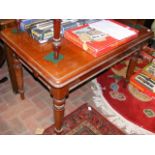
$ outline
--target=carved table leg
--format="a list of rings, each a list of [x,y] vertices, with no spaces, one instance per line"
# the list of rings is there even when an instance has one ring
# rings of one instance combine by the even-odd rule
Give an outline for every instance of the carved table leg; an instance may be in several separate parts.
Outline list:
[[[5,47],[6,54],[7,60],[8,69],[10,77],[12,88],[14,93],[18,93],[18,90],[16,78],[13,66],[13,54],[12,50],[7,47]]]
[[[55,130],[57,134],[60,134],[62,132],[63,128],[62,129],[64,115],[65,105],[66,96],[68,95],[68,89],[65,87],[63,88],[58,89],[54,88],[51,91],[51,92],[53,96],[53,100],[54,112],[55,126]]]
[[[20,62],[16,56],[14,55],[13,57],[14,65],[13,65],[16,77],[18,89],[19,94],[20,92],[21,99],[24,99],[24,90],[23,77],[23,73],[22,66]]]

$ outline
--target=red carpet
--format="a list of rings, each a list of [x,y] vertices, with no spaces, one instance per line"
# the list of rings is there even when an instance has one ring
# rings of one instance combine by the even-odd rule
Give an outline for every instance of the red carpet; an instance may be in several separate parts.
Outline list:
[[[90,110],[88,110],[88,105],[86,104],[84,104],[76,110],[64,118],[63,132],[60,134],[65,135],[120,135],[124,134],[122,131],[117,128],[105,118],[93,108],[91,106],[91,108],[89,107]],[[54,129],[54,125],[51,126],[45,130],[43,134],[46,135],[53,135],[55,134]]]
[[[102,93],[103,96],[110,106],[110,107],[124,118],[130,122],[131,122],[136,125],[153,133],[155,133],[155,99],[149,97],[130,85],[129,83],[125,89],[124,87],[124,83],[125,81],[123,77],[125,72],[125,69],[127,65],[126,60],[124,63],[118,64],[111,69],[107,71],[103,74],[97,78],[97,81],[100,85]]]

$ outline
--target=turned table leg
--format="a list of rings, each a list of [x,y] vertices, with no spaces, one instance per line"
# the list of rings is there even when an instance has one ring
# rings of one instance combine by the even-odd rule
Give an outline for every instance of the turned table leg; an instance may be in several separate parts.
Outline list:
[[[62,129],[63,123],[64,114],[65,108],[65,103],[66,97],[68,94],[68,90],[65,86],[65,88],[56,88],[52,89],[51,94],[52,92],[53,98],[54,113],[55,125],[55,130],[57,134],[60,134],[62,132],[63,128]]]
[[[23,77],[23,73],[22,66],[20,62],[16,56],[14,54],[13,56],[13,61],[14,65],[13,66],[16,78],[17,82],[18,89],[18,93],[20,93],[21,99],[24,99],[24,90]]]
[[[16,77],[13,66],[13,54],[12,50],[7,47],[5,47],[6,56],[7,60],[8,69],[11,83],[13,92],[16,93],[18,93],[18,90]]]

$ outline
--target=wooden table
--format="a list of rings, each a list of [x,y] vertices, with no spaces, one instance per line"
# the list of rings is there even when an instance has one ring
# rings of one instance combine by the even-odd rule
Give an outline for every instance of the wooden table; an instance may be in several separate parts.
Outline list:
[[[57,133],[61,133],[62,129],[63,120],[65,107],[65,98],[69,95],[69,91],[86,81],[97,76],[100,73],[109,68],[113,65],[134,53],[134,55],[130,62],[126,77],[128,81],[133,71],[137,61],[136,60],[142,47],[147,43],[149,39],[153,37],[153,33],[145,28],[141,27],[138,37],[131,41],[111,51],[107,54],[96,58],[92,56],[70,42],[65,39],[62,40],[62,46],[59,52],[64,55],[64,59],[59,62],[60,63],[55,64],[51,62],[45,60],[44,57],[53,51],[52,43],[50,42],[43,44],[38,43],[29,36],[26,32],[18,33],[12,33],[11,29],[7,29],[1,32],[1,39],[5,42],[7,50],[7,58],[8,66],[13,66],[13,70],[9,71],[12,72],[11,76],[15,76],[18,88],[18,92],[20,93],[22,99],[24,99],[24,90],[23,75],[22,66],[26,67],[30,71],[48,87],[50,95],[53,97],[54,112],[55,124],[55,129]]]

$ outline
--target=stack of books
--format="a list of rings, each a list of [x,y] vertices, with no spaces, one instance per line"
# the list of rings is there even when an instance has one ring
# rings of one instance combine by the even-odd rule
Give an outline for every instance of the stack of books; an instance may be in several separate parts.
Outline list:
[[[23,31],[28,31],[29,28],[33,25],[40,23],[47,20],[43,19],[24,19],[20,21],[20,30]]]
[[[118,22],[114,20],[100,20],[95,22],[89,23],[87,23],[81,26],[67,30],[64,33],[64,37],[76,45],[80,47],[90,54],[94,56],[95,57],[97,57],[108,52],[113,49],[131,40],[136,37],[137,37],[139,31],[136,29],[132,28],[128,26]]]
[[[130,83],[141,91],[145,93],[146,94],[151,97],[155,96],[155,59],[153,59],[153,61],[147,65],[141,70],[137,71],[134,75],[132,75],[130,79]]]
[[[53,30],[53,21],[51,20],[45,20],[47,21],[43,21],[43,22],[32,25],[29,30],[32,37],[33,38],[39,42],[40,43],[44,43],[52,39],[54,33]]]

